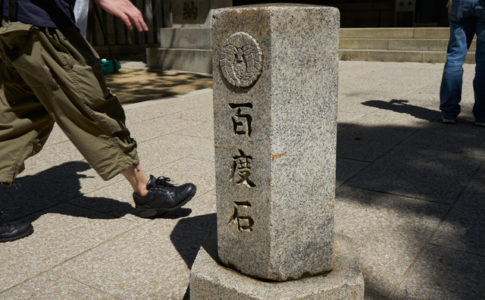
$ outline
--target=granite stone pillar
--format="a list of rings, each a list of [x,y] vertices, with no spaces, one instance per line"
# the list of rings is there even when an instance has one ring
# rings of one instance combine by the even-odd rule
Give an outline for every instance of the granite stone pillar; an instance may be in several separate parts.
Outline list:
[[[191,283],[191,298],[196,299],[208,299],[217,292],[216,300],[231,297],[246,299],[264,299],[251,294],[251,281],[243,284],[243,278],[252,278],[279,283],[279,288],[284,290],[290,280],[305,280],[309,285],[320,284],[318,288],[297,292],[293,295],[329,295],[329,289],[345,291],[342,295],[357,295],[356,300],[363,297],[363,279],[357,262],[346,251],[348,242],[341,242],[337,248],[333,230],[335,190],[338,77],[338,52],[339,12],[336,8],[296,5],[263,5],[215,10],[213,17],[212,31],[213,43],[214,114],[215,130],[217,217],[217,247],[206,245],[199,254],[192,270]],[[241,283],[237,285],[240,289],[228,287],[226,269],[220,264],[238,272]],[[324,285],[321,281],[335,275],[335,283]],[[271,288],[271,284],[265,295],[271,295]],[[311,284],[304,278],[314,278]],[[207,267],[211,260],[213,264],[211,268]]]
[[[233,9],[220,10],[213,15],[214,67],[214,106],[218,232],[218,255],[222,262],[245,274],[262,279],[283,281],[326,272],[332,270],[333,248],[333,215],[336,161],[336,120],[337,106],[339,13],[337,9],[297,6]]]

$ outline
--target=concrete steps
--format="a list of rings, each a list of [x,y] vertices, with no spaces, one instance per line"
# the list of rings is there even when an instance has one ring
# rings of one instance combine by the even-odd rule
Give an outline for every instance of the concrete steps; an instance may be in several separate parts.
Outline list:
[[[341,39],[340,44],[340,49],[362,49],[385,50],[419,51],[446,51],[448,43],[448,39],[433,39],[435,40],[427,39],[366,39],[355,38],[351,39]],[[469,50],[474,52],[476,48],[476,41],[473,42]]]
[[[446,51],[448,43],[449,33],[449,28],[357,28],[341,29],[340,34],[340,60],[369,61],[407,62],[444,63],[446,60]],[[475,63],[475,57],[476,41],[473,41],[466,62],[471,63]]]
[[[374,38],[411,39],[419,38],[430,39],[449,39],[449,28],[443,27],[425,27],[421,28],[342,28],[340,32],[340,38],[353,38],[357,37],[362,38]]]
[[[449,28],[345,28],[340,30],[340,49],[339,54],[341,60],[368,61],[403,62],[445,63],[446,59],[446,52],[449,35]],[[160,47],[147,49],[147,65],[151,68],[160,68],[164,70],[174,70],[205,73],[211,74],[212,70],[212,61],[210,27],[193,27],[165,28],[160,29],[160,37],[161,43]],[[475,62],[476,41],[473,41],[466,62],[471,63]]]
[[[210,74],[212,71],[212,62],[211,39],[210,28],[201,26],[194,26],[190,27],[160,28],[160,48],[151,48],[147,49],[147,66],[150,68],[160,68],[164,70],[175,70]]]

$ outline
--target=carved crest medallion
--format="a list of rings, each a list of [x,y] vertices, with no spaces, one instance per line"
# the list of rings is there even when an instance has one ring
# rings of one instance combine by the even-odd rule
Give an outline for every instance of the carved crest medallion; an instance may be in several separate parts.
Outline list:
[[[262,52],[256,40],[250,35],[244,32],[239,32],[232,35],[226,40],[222,46],[221,52],[220,65],[221,71],[224,77],[231,85],[242,88],[250,87],[257,81],[262,71]]]

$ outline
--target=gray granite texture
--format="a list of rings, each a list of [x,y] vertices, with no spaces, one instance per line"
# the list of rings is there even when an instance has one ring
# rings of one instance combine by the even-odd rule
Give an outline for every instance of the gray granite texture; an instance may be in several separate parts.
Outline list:
[[[337,9],[329,7],[277,5],[223,9],[216,10],[213,15],[213,46],[214,114],[219,257],[223,263],[245,274],[262,279],[282,281],[323,273],[332,270],[333,250],[333,213],[335,189],[337,96],[338,86],[338,48],[339,14]]]
[[[364,279],[360,269],[356,251],[350,239],[342,235],[335,235],[335,258],[333,271],[327,274],[298,280],[283,282],[270,282],[257,280],[234,271],[219,264],[217,260],[217,238],[213,235],[209,235],[199,252],[192,268],[190,280],[190,299],[195,300],[233,299],[238,300],[245,299],[276,299],[280,300],[287,299],[313,300],[322,299],[364,299]]]

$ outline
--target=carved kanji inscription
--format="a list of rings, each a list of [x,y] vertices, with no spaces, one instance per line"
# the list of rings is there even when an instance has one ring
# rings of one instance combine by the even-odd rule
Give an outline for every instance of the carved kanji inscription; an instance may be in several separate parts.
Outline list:
[[[251,173],[252,156],[246,155],[243,150],[239,149],[239,155],[233,156],[234,161],[233,162],[232,168],[231,181],[236,183],[238,185],[243,184],[248,187],[251,188],[256,186],[250,177]]]
[[[243,110],[253,109],[252,103],[246,103],[238,104],[233,103],[229,104],[231,108],[236,109],[232,117],[234,133],[240,135],[245,135],[250,136],[252,131],[252,126],[251,128],[252,120],[252,116],[248,113],[244,113]]]
[[[249,212],[248,211],[250,207],[251,209],[251,205],[248,201],[239,202],[235,201],[237,202],[234,202],[234,212],[229,221],[228,224],[235,224],[237,227],[238,231],[242,231],[251,232],[253,229],[254,220],[249,216]]]

